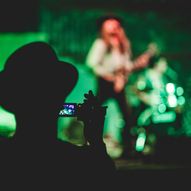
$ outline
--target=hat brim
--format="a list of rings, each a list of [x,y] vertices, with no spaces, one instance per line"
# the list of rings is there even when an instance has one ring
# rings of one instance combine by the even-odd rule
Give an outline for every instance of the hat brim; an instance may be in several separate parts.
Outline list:
[[[37,43],[31,43],[20,48],[15,51],[7,60],[5,65],[5,69],[0,73],[0,86],[1,88],[0,103],[1,106],[4,102],[9,101],[13,98],[15,99],[13,94],[17,94],[20,95],[25,94],[27,95],[26,99],[30,99],[36,92],[40,96],[46,96],[45,93],[49,92],[52,94],[59,94],[60,90],[60,96],[66,97],[69,94],[76,84],[78,79],[78,72],[75,66],[67,62],[58,59],[54,51],[48,44],[36,42]],[[43,89],[50,90],[43,93]],[[29,91],[32,95],[28,94]]]

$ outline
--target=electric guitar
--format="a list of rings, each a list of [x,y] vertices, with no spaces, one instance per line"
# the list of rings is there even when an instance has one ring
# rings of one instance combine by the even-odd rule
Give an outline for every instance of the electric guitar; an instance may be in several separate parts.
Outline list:
[[[133,61],[133,68],[132,66],[131,70],[126,70],[125,68],[121,68],[115,72],[114,81],[113,79],[114,87],[114,91],[118,93],[123,90],[128,80],[128,76],[134,71],[144,68],[149,64],[149,59],[154,55],[159,52],[156,44],[152,43],[151,42],[148,46],[147,50],[139,56]]]

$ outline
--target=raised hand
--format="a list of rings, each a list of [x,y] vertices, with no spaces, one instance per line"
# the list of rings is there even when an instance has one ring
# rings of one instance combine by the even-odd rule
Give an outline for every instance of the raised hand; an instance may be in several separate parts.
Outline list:
[[[158,47],[156,43],[150,42],[152,43],[149,43],[147,50],[139,56],[134,60],[134,67],[133,65],[134,69],[133,68],[134,72],[136,70],[147,67],[149,63],[150,58],[155,55],[159,53],[159,51]]]
[[[152,42],[148,44],[148,47],[146,52],[150,54],[152,56],[159,53],[159,49],[156,43]]]
[[[85,98],[83,103],[79,105],[79,107],[78,120],[79,120],[83,121],[84,125],[84,135],[86,139],[90,144],[91,145],[95,145],[97,146],[102,144],[103,142],[103,135],[104,121],[107,107],[103,107],[99,102],[98,98],[95,96],[94,95],[92,91],[90,90],[88,93],[84,94],[84,96]]]

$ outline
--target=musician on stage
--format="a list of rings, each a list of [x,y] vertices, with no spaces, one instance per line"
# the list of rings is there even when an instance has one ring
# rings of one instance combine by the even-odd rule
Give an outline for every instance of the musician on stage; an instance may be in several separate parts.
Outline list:
[[[86,61],[87,65],[93,72],[97,76],[98,80],[98,87],[97,94],[102,104],[104,102],[110,98],[114,98],[118,104],[119,108],[121,112],[125,123],[122,134],[122,144],[124,147],[124,151],[130,153],[132,149],[131,134],[130,135],[131,121],[130,117],[131,113],[131,108],[126,99],[125,90],[125,86],[128,80],[129,74],[138,69],[146,67],[148,63],[149,58],[154,52],[152,48],[148,51],[142,54],[134,61],[132,61],[132,57],[131,46],[130,41],[126,35],[123,27],[121,19],[115,16],[106,16],[98,19],[99,35],[95,40],[92,45],[88,53]]]

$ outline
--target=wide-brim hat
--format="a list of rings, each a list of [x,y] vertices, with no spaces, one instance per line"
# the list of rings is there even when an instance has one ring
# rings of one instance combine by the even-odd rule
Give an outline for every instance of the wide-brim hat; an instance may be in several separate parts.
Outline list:
[[[4,70],[0,74],[0,87],[1,91],[0,96],[0,105],[4,105],[4,103],[11,103],[17,96],[17,99],[32,99],[32,96],[40,97],[52,94],[63,97],[66,97],[75,86],[78,78],[78,73],[76,68],[71,64],[64,61],[59,60],[54,49],[46,42],[33,42],[25,45],[19,48],[9,56],[5,64]]]

